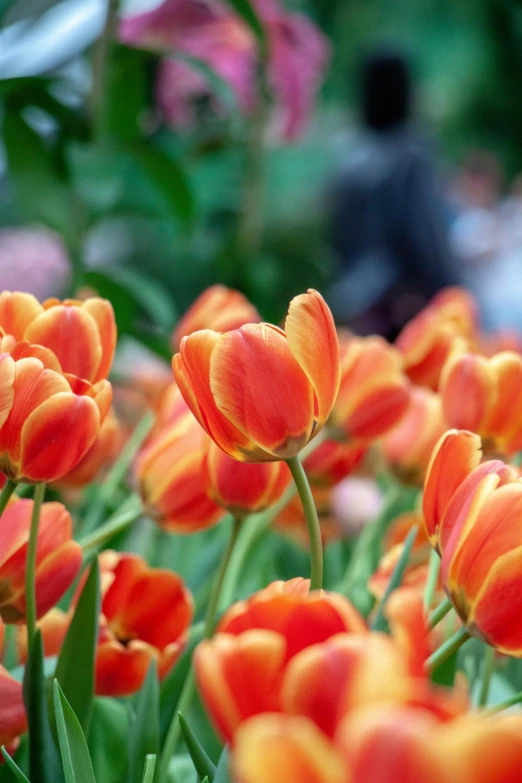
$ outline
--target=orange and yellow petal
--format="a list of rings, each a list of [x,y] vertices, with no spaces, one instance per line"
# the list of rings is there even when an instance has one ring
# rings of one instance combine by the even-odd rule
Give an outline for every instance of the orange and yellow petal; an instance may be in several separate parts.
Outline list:
[[[23,340],[27,328],[31,323],[35,319],[43,312],[43,307],[33,295],[28,293],[3,291],[0,295],[0,327],[6,335],[12,335],[16,341]]]

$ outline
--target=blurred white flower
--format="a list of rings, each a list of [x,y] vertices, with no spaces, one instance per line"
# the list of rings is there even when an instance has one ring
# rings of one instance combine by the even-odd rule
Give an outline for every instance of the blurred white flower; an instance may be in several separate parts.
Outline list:
[[[332,489],[331,504],[333,514],[338,521],[345,536],[349,537],[357,535],[366,524],[377,516],[383,507],[383,495],[374,479],[354,477],[348,477],[341,481]]]

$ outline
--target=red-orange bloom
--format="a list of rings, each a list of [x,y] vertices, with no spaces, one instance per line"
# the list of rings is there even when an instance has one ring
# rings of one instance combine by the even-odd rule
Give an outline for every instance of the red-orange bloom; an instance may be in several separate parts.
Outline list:
[[[442,403],[439,395],[427,389],[420,387],[413,387],[411,393],[411,400],[409,408],[400,422],[390,431],[384,437],[381,445],[386,459],[392,468],[400,477],[405,482],[422,485],[427,467],[434,447],[439,439],[448,428],[442,410]]]
[[[208,330],[197,332],[182,340],[180,351],[173,359],[174,374],[185,400],[200,423],[223,450],[240,461],[270,461],[289,458],[297,454],[326,422],[336,398],[339,384],[339,365],[338,342],[331,313],[320,293],[311,290],[291,300],[284,330],[268,324],[250,324],[224,334]]]
[[[6,335],[11,335],[17,341],[24,341],[50,349],[55,354],[62,372],[74,375],[96,384],[108,376],[114,353],[117,339],[115,319],[112,305],[106,300],[94,297],[83,301],[50,299],[41,304],[30,294],[4,291],[0,296],[0,327]]]
[[[43,616],[55,605],[71,585],[79,571],[82,561],[82,550],[78,543],[72,541],[72,521],[67,509],[60,503],[52,502],[42,504],[36,554],[36,603],[37,617]],[[3,513],[0,522],[0,615],[6,623],[22,623],[25,619],[25,580],[26,560],[33,501],[25,499],[9,505]]]
[[[364,621],[350,603],[341,596],[320,591],[309,593],[309,580],[295,579],[288,582],[276,582],[248,599],[231,607],[222,619],[213,638],[200,644],[195,654],[195,672],[202,698],[215,726],[222,737],[229,741],[240,724],[253,715],[267,711],[278,711],[282,708],[281,691],[284,673],[290,661],[302,650],[342,632],[366,633]]]
[[[100,556],[103,589],[101,626],[96,661],[96,691],[97,695],[121,696],[130,694],[140,689],[152,660],[156,659],[160,678],[164,677],[172,668],[182,652],[187,640],[193,613],[192,597],[179,576],[171,571],[148,567],[144,559],[137,555],[107,551]]]
[[[65,375],[55,369],[56,359],[50,350],[26,343],[14,343],[12,337],[4,337],[0,345],[0,442],[0,469],[12,480],[28,482],[49,482],[57,480],[74,468],[87,452],[97,436],[111,403],[111,387],[108,381],[103,380],[93,386],[87,381],[71,375]]]
[[[0,747],[5,745],[8,751],[14,751],[18,742],[18,737],[27,731],[27,721],[22,692],[22,684],[14,679],[4,667],[0,665]],[[4,635],[4,626],[0,617],[0,651],[2,650]],[[0,753],[0,764],[4,761]]]
[[[37,625],[42,637],[44,656],[49,657],[58,656],[70,624],[73,610],[66,612],[56,607],[54,607],[41,618]],[[28,657],[27,628],[24,624],[17,626],[16,642],[18,658],[21,664],[25,664]]]
[[[77,488],[86,486],[98,478],[101,472],[108,468],[115,459],[120,450],[123,440],[122,428],[112,408],[102,423],[98,436],[90,448],[74,469],[56,482],[59,487],[66,488]]]
[[[144,449],[136,461],[135,471],[139,484],[140,492],[148,514],[166,531],[179,533],[191,533],[213,526],[223,515],[223,509],[208,496],[203,481],[203,462],[210,441],[191,413],[187,412],[175,423],[163,429]]]
[[[522,448],[522,421],[520,415],[520,408],[522,404],[522,356],[511,352],[503,352],[489,359],[481,356],[467,353],[455,355],[449,359],[442,372],[440,383],[440,390],[443,402],[445,416],[450,426],[459,429],[467,429],[482,435],[487,446],[503,453],[512,454]]]
[[[310,484],[317,486],[324,486],[331,487],[346,477],[360,466],[364,459],[368,450],[366,446],[359,443],[348,443],[327,439],[316,448],[304,459],[303,464]]]
[[[268,508],[279,500],[290,482],[291,474],[285,462],[247,463],[239,462],[228,455],[208,438],[209,442],[203,462],[203,471],[202,480],[204,488],[210,498],[237,518]]]
[[[257,323],[261,321],[260,315],[254,306],[240,292],[221,285],[213,285],[208,288],[198,297],[180,320],[172,336],[172,347],[178,351],[183,338],[197,331],[204,329],[209,329],[219,332],[226,332],[240,327],[248,323]]]
[[[360,338],[343,335],[340,342],[341,378],[339,392],[331,417],[332,422],[343,430],[348,437],[370,441],[382,435],[398,423],[407,410],[410,399],[409,384],[402,371],[401,358],[399,352],[380,337],[372,337]]]
[[[474,344],[477,335],[478,319],[478,306],[472,295],[464,289],[449,288],[440,293],[414,318],[406,325],[395,342],[403,357],[405,371],[415,384],[426,386],[434,390],[437,389],[441,371],[458,337],[470,345]]]
[[[465,431],[449,431],[440,441],[434,453],[426,481],[423,510],[426,530],[432,544],[442,556],[441,579],[458,613],[470,632],[486,641],[499,650],[510,655],[522,656],[522,629],[517,619],[522,611],[522,481],[515,470],[499,460],[480,463],[480,437]]]

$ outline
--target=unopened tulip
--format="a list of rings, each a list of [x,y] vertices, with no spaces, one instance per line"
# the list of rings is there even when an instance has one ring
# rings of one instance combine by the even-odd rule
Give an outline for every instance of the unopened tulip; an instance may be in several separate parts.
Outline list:
[[[11,337],[1,339],[0,368],[0,390],[2,398],[0,405],[0,469],[12,480],[31,483],[55,481],[71,471],[84,456],[97,437],[102,423],[110,407],[112,394],[110,382],[103,380],[93,386],[86,380],[62,373],[54,367],[55,358],[51,351],[26,343],[12,343]]]
[[[148,567],[144,559],[138,555],[106,551],[101,555],[100,562],[103,590],[100,632],[96,660],[96,691],[98,695],[121,696],[133,693],[141,688],[152,660],[156,660],[160,678],[166,677],[181,654],[186,643],[193,614],[192,597],[179,576],[171,571]]]
[[[268,324],[250,324],[224,334],[208,330],[200,331],[182,339],[180,351],[173,359],[174,374],[185,400],[200,423],[218,446],[237,460],[251,462],[288,459],[296,455],[325,424],[336,398],[339,384],[339,364],[338,343],[332,316],[323,298],[316,291],[310,291],[291,300],[284,330]]]
[[[404,370],[415,384],[437,389],[441,371],[454,346],[456,339],[471,347],[477,339],[478,315],[478,306],[472,295],[464,289],[448,288],[440,293],[414,318],[404,327],[397,339],[396,344],[403,356]]]
[[[55,483],[61,488],[76,488],[83,487],[96,480],[103,471],[107,469],[115,459],[122,445],[122,428],[112,409],[111,409],[102,424],[96,439],[90,448],[74,469]]]
[[[480,437],[466,431],[449,431],[440,441],[434,453],[426,480],[423,509],[426,530],[431,543],[441,555],[441,577],[445,588],[468,631],[508,655],[522,657],[522,630],[517,619],[522,611],[522,482],[516,470],[498,460],[481,463]]]
[[[209,439],[209,443],[203,462],[203,471],[202,480],[204,488],[211,499],[237,518],[263,510],[275,504],[281,497],[291,478],[290,472],[285,462],[249,463],[239,462],[228,455]]]
[[[82,550],[78,543],[72,541],[72,522],[69,512],[61,503],[51,502],[42,504],[37,542],[35,579],[36,583],[36,611],[38,619],[47,613],[60,599],[72,584],[80,569],[82,561]],[[23,499],[8,506],[0,518],[0,615],[6,623],[24,623],[26,606],[25,591],[25,580],[27,549],[33,505],[33,500]]]
[[[108,377],[116,344],[116,327],[112,305],[106,300],[94,297],[83,301],[50,299],[41,304],[30,294],[4,291],[0,296],[0,326],[5,334],[13,336],[16,341],[25,341],[48,348],[55,354],[63,373],[73,374],[94,384]]]
[[[289,662],[303,649],[343,632],[367,633],[365,622],[349,602],[339,595],[311,591],[307,580],[295,579],[288,582],[276,582],[248,599],[231,607],[219,623],[216,634],[212,639],[201,643],[197,649],[195,657],[196,678],[205,705],[219,734],[229,742],[240,723],[253,715],[268,711],[280,711],[282,707],[280,693],[284,672]]]
[[[213,526],[223,515],[223,509],[208,496],[203,481],[203,465],[209,442],[208,436],[188,411],[177,422],[165,428],[143,450],[136,461],[135,470],[140,492],[147,512],[161,528],[169,532],[182,533],[191,533]]]
[[[433,449],[440,438],[448,428],[443,415],[441,397],[437,394],[421,387],[413,387],[411,391],[411,399],[409,407],[400,422],[384,436],[381,444],[384,455],[391,468],[404,482],[422,485],[424,477]]]
[[[349,438],[370,441],[383,435],[399,422],[407,410],[410,399],[409,383],[403,373],[400,353],[380,337],[357,338],[343,335],[340,342],[341,377],[338,397],[332,412],[331,423],[343,431]]]
[[[189,309],[180,320],[172,336],[172,343],[175,350],[179,350],[183,338],[199,330],[209,329],[219,332],[225,332],[236,329],[248,323],[257,323],[261,321],[259,313],[243,294],[238,291],[220,285],[213,285],[205,290],[194,302]]]
[[[507,454],[513,454],[522,448],[522,421],[520,415],[520,408],[522,404],[522,357],[512,352],[503,352],[489,359],[481,356],[467,353],[454,356],[449,359],[442,372],[440,383],[440,390],[443,402],[445,416],[450,427],[470,430],[478,434],[483,438],[485,447]]]

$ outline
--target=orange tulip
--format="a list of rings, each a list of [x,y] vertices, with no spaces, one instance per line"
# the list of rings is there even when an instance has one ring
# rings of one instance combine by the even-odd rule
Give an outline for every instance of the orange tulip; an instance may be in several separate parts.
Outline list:
[[[195,656],[195,669],[198,685],[205,705],[219,734],[228,741],[232,739],[238,726],[250,716],[263,712],[281,710],[281,689],[285,669],[294,656],[307,647],[342,632],[366,633],[366,625],[352,605],[341,596],[320,591],[309,593],[309,580],[295,579],[288,582],[276,582],[248,599],[231,607],[219,623],[216,635],[198,646]]]
[[[85,380],[59,372],[54,367],[56,359],[50,350],[24,343],[13,343],[11,337],[0,340],[0,389],[2,401],[0,405],[0,468],[10,479],[32,483],[54,481],[71,471],[85,455],[97,436],[111,403],[111,386],[105,379],[93,386]]]
[[[381,444],[384,455],[392,470],[397,473],[404,482],[422,485],[432,452],[439,439],[448,428],[446,424],[442,410],[442,403],[439,395],[421,387],[414,387],[411,392],[411,401],[407,412],[398,424],[384,436]]]
[[[522,448],[522,423],[519,412],[522,401],[522,356],[511,352],[503,352],[489,359],[484,357],[472,354],[458,354],[450,358],[444,368],[441,376],[440,387],[445,416],[450,426],[459,429],[468,429],[479,434],[483,437],[486,446],[507,454],[513,454]]]
[[[213,526],[223,515],[223,509],[219,506],[207,495],[203,481],[203,464],[209,440],[205,433],[190,413],[186,413],[178,422],[167,427],[146,446],[136,461],[135,470],[141,495],[148,514],[165,531],[179,533],[191,533]]]
[[[477,338],[478,318],[478,307],[476,301],[468,291],[458,288],[448,288],[441,292],[414,318],[403,328],[396,341],[396,346],[402,353],[405,372],[415,384],[437,389],[441,371],[457,339],[470,346],[475,344]]]
[[[8,752],[14,752],[18,743],[18,737],[27,731],[27,721],[22,692],[22,684],[13,678],[5,668],[0,665],[0,747],[5,745]],[[4,632],[4,625],[0,618],[0,652],[3,646]],[[0,765],[4,759],[0,753]]]
[[[311,486],[325,486],[330,487],[336,484],[355,470],[360,467],[367,453],[367,447],[359,443],[348,443],[327,439],[316,448],[304,459],[303,464]]]
[[[342,430],[350,438],[370,441],[382,435],[398,423],[404,415],[408,407],[410,399],[409,383],[403,374],[399,352],[380,337],[369,337],[363,338],[343,336],[340,343],[341,378],[339,392],[332,414],[331,422]]]
[[[434,453],[426,480],[423,510],[426,530],[431,543],[441,555],[441,578],[456,610],[471,634],[477,636],[508,655],[522,656],[522,629],[516,619],[522,611],[522,570],[520,566],[522,547],[522,481],[514,469],[497,460],[480,464],[480,437],[465,431],[449,431],[440,441]]]
[[[215,442],[232,457],[241,461],[270,461],[294,457],[325,424],[336,398],[339,384],[338,342],[331,313],[320,294],[312,290],[292,300],[285,325],[286,332],[270,324],[250,324],[224,334],[206,330],[197,332],[182,340],[180,352],[174,356],[173,367],[176,380],[187,403],[198,420]]]
[[[96,480],[102,472],[110,466],[117,456],[122,445],[123,437],[122,428],[112,408],[102,423],[99,433],[91,447],[73,470],[57,481],[56,485],[62,488],[78,488],[86,486]]]
[[[138,555],[105,551],[100,558],[103,590],[101,627],[96,660],[96,691],[97,695],[118,696],[128,695],[140,689],[152,660],[156,659],[160,678],[165,677],[172,668],[182,652],[188,638],[188,631],[193,615],[193,604],[191,595],[178,575],[168,570],[149,568],[145,560]]]
[[[61,503],[51,502],[42,504],[37,544],[36,563],[36,605],[37,617],[43,616],[55,605],[71,585],[80,569],[82,561],[82,551],[80,546],[72,540],[72,521],[69,513]],[[18,500],[6,508],[0,520],[0,616],[7,623],[23,623],[25,618],[25,569],[33,500]]]
[[[51,657],[58,656],[67,632],[71,619],[71,613],[63,611],[55,606],[41,618],[37,624],[38,630],[41,632],[44,652],[44,657]],[[26,663],[28,656],[27,633],[27,627],[21,624],[17,629],[16,643],[17,647],[18,658],[22,664]]]
[[[236,518],[264,510],[278,501],[289,484],[291,477],[288,467],[284,462],[254,463],[245,463],[239,462],[228,455],[209,439],[209,443],[203,462],[202,484],[207,494],[215,503],[224,508]]]
[[[257,323],[261,321],[259,314],[253,305],[239,292],[220,285],[213,285],[205,290],[196,300],[180,320],[172,336],[172,343],[174,350],[179,350],[183,338],[197,331],[204,329],[209,329],[219,332],[226,332],[240,327],[248,323]]]
[[[24,341],[50,349],[55,354],[62,372],[77,376],[95,384],[108,376],[116,345],[116,326],[112,305],[106,299],[92,298],[83,301],[50,299],[41,304],[30,294],[4,291],[0,296],[0,327],[6,335],[11,335],[17,341]]]

